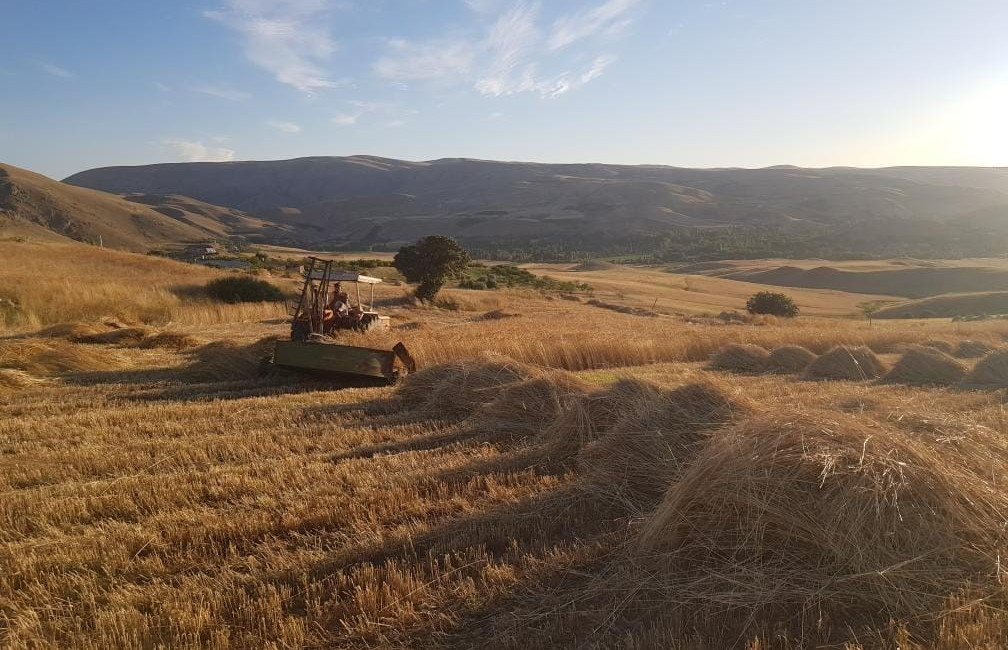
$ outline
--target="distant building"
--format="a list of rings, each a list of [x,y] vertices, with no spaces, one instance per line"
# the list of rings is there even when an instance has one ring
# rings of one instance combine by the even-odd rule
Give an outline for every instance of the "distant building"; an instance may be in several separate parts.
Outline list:
[[[200,244],[188,245],[184,250],[184,256],[199,259],[204,259],[209,256],[217,255],[218,252],[214,245],[204,243]]]

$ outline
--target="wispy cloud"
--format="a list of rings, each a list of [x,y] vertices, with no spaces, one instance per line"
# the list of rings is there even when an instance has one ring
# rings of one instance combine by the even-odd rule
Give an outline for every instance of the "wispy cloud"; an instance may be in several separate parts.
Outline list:
[[[230,101],[242,101],[252,97],[249,93],[224,85],[203,84],[191,87],[191,91]]]
[[[165,84],[161,82],[155,81],[153,86],[158,90],[162,92],[168,92],[172,89]]]
[[[529,92],[545,97],[559,96],[585,85],[602,75],[616,59],[614,55],[587,52],[580,46],[575,53],[564,54],[567,49],[580,41],[587,45],[618,33],[629,24],[631,10],[640,0],[609,0],[592,8],[558,18],[548,30],[540,26],[540,3],[518,2],[499,15],[481,38],[437,39],[425,42],[389,41],[389,52],[375,63],[374,70],[379,76],[396,81],[434,81],[445,84],[469,83],[479,94],[495,97]],[[481,0],[465,0],[473,10],[484,12],[497,4]]]
[[[618,33],[629,25],[627,14],[634,6],[638,4],[639,0],[609,0],[601,4],[576,14],[562,17],[555,22],[548,43],[549,49],[554,50],[565,47],[585,38],[593,36],[599,33]]]
[[[353,100],[346,102],[352,109],[345,112],[336,113],[330,120],[334,123],[341,126],[352,126],[358,124],[361,118],[370,115],[380,120],[380,124],[387,127],[400,127],[409,123],[409,118],[417,114],[416,110],[403,108],[399,104],[392,102],[377,102],[358,100]]]
[[[217,10],[203,12],[205,16],[224,25],[240,34],[246,56],[251,62],[273,74],[276,80],[310,94],[322,89],[335,87],[339,84],[328,77],[324,66],[337,47],[327,27],[329,13],[335,10],[349,8],[348,3],[328,0],[225,0],[224,6]]]
[[[59,66],[46,62],[38,62],[38,65],[42,71],[50,75],[62,78],[71,78],[75,76],[73,73]]]
[[[297,124],[290,122],[271,120],[266,122],[267,125],[284,133],[298,133],[303,129]]]
[[[194,141],[178,139],[166,139],[161,141],[161,145],[173,154],[178,161],[187,162],[224,162],[233,160],[236,152],[234,150],[222,147],[209,147],[198,141]]]
[[[336,113],[331,119],[333,123],[342,126],[351,126],[356,124],[359,114],[343,113]]]

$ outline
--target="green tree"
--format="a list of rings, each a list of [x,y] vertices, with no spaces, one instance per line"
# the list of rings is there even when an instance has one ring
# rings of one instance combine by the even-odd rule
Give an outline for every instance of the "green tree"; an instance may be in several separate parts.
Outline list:
[[[765,314],[786,317],[796,317],[799,312],[799,308],[791,298],[785,294],[765,291],[754,294],[748,300],[746,306],[747,311],[752,314]]]
[[[393,265],[405,278],[407,282],[419,284],[415,294],[419,299],[428,302],[433,301],[437,294],[449,278],[464,271],[470,261],[470,256],[453,238],[440,235],[432,235],[423,238],[412,245],[402,247],[394,257]]]

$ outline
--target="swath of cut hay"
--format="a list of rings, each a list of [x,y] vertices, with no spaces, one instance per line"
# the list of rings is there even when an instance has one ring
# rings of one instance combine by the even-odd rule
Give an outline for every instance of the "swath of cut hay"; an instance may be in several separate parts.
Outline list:
[[[43,338],[61,338],[69,340],[73,340],[88,336],[92,336],[106,331],[106,327],[100,327],[92,323],[76,322],[58,324],[45,328],[31,335],[32,337]]]
[[[814,639],[815,629],[857,630],[860,625],[884,624],[891,619],[919,624],[942,607],[942,600],[968,583],[984,594],[998,590],[998,557],[1004,552],[1008,494],[1003,488],[1006,453],[995,432],[973,428],[954,439],[934,440],[887,428],[863,417],[814,411],[765,414],[717,432],[666,495],[640,533],[641,558],[660,580],[655,584],[689,612],[710,616],[735,614],[773,630],[777,626]]]
[[[755,374],[766,372],[769,352],[760,346],[752,344],[731,344],[720,349],[710,360],[707,366],[708,369]]]
[[[264,358],[272,353],[276,337],[267,337],[249,345],[244,345],[233,340],[215,341],[193,350],[194,361],[182,371],[183,376],[193,380],[208,382],[244,380],[257,378]]]
[[[815,354],[806,348],[795,345],[786,345],[775,348],[770,352],[766,362],[767,370],[779,374],[797,374],[802,372],[817,358]]]
[[[493,388],[483,390],[493,392],[493,400],[483,405],[473,416],[471,425],[473,429],[490,434],[496,437],[517,438],[532,436],[540,433],[593,388],[590,384],[565,371],[548,371],[540,376],[507,385],[501,389]]]
[[[78,343],[91,344],[117,344],[138,343],[151,336],[156,335],[156,330],[146,327],[139,326],[137,327],[124,327],[94,334],[79,336],[72,338],[71,340]]]
[[[654,401],[660,396],[662,389],[654,383],[635,378],[622,378],[605,388],[580,396],[572,401],[543,432],[542,440],[553,456],[563,458],[576,454],[587,444],[599,438],[621,419],[631,412],[637,405]]]
[[[1008,388],[1008,350],[1000,350],[991,353],[979,360],[971,371],[962,379],[961,386],[968,388],[993,389]]]
[[[753,410],[744,398],[728,394],[711,382],[689,384],[670,390],[656,389],[656,397],[643,392],[633,402],[626,404],[627,410],[598,440],[585,446],[578,456],[578,465],[592,491],[630,502],[657,498],[690,462],[710,430]]]
[[[44,382],[43,379],[35,377],[28,373],[21,370],[6,368],[0,368],[0,391],[13,391],[22,390],[36,386]]]
[[[494,397],[487,394],[486,389],[498,388],[540,376],[543,370],[501,355],[487,355],[482,358],[439,364],[419,371],[406,377],[396,394],[404,408],[415,414],[438,419],[463,419],[472,415]]]
[[[0,341],[0,367],[20,370],[36,376],[45,376],[65,373],[106,371],[130,367],[131,360],[119,350],[98,349],[91,346],[75,344],[61,339],[49,339],[11,339]]]
[[[808,366],[802,376],[807,379],[820,380],[844,380],[859,381],[876,379],[886,372],[886,368],[882,362],[871,349],[865,346],[854,347],[841,345],[833,348],[819,357]]]
[[[995,346],[979,341],[966,340],[958,343],[952,354],[957,358],[966,359],[971,359],[984,357],[997,349]]]
[[[934,347],[918,346],[907,350],[896,364],[881,378],[879,382],[892,384],[947,386],[960,382],[967,373],[967,368],[963,363]]]
[[[195,348],[205,343],[202,340],[188,333],[168,331],[156,334],[142,340],[137,343],[136,347],[143,349],[164,349],[185,350]]]

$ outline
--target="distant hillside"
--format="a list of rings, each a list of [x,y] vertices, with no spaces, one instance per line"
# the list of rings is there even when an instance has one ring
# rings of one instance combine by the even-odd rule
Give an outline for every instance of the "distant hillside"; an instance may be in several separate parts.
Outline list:
[[[1008,314],[1008,290],[998,292],[967,293],[944,295],[893,305],[877,311],[873,315],[877,318],[928,318],[961,317]]]
[[[761,169],[695,169],[595,164],[562,165],[458,159],[412,162],[367,156],[306,158],[263,162],[184,163],[93,169],[66,178],[67,183],[119,193],[179,194],[242,210],[297,229],[289,240],[331,246],[393,246],[434,232],[452,235],[468,243],[539,244],[564,241],[595,242],[650,236],[684,228],[699,230],[739,226],[790,228],[796,225],[828,227],[875,221],[968,221],[976,216],[990,226],[988,215],[1008,205],[1008,168],[974,168],[804,169],[788,167]]]
[[[102,242],[107,247],[143,252],[162,245],[197,241],[240,234],[259,235],[270,226],[259,220],[229,208],[221,208],[183,197],[171,196],[146,197],[133,196],[128,199],[108,193],[66,184],[13,166],[0,164],[0,237],[25,237],[43,241],[72,240],[94,243]]]

